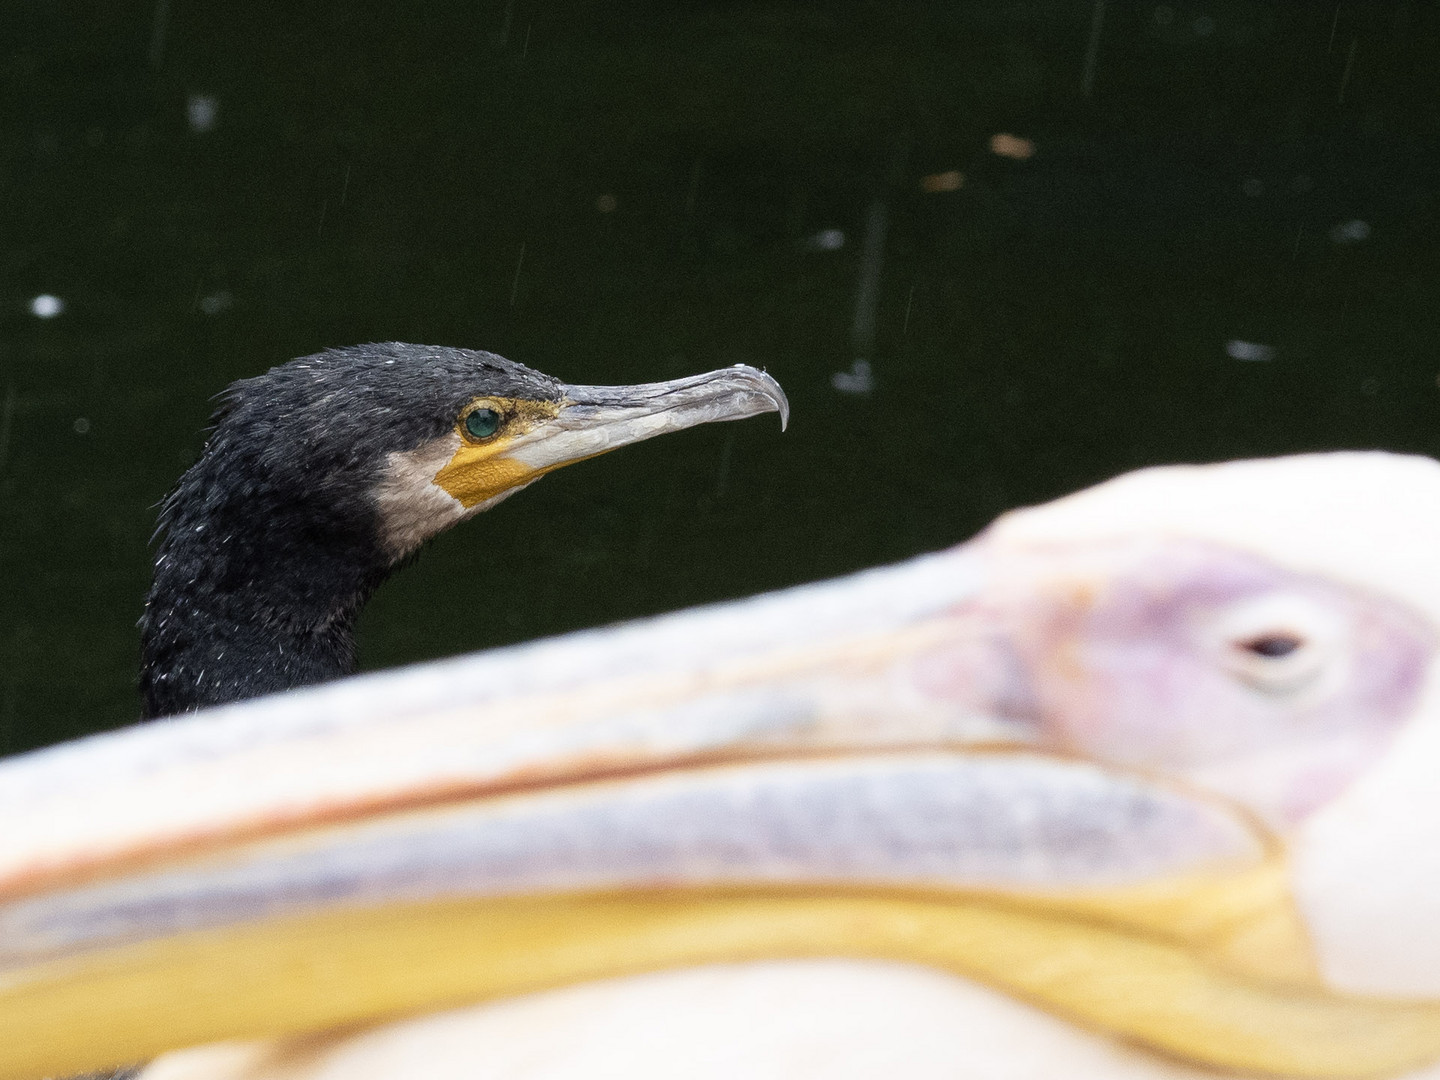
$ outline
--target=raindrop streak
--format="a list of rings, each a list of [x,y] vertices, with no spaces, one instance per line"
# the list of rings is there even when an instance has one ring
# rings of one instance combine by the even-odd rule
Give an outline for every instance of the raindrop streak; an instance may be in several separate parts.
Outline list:
[[[717,502],[722,499],[725,493],[735,440],[733,426],[728,433],[722,449],[714,492],[714,498]]]
[[[526,245],[522,242],[520,246],[517,262],[512,282],[512,288],[509,302],[509,306],[513,307],[516,302],[521,271],[525,254]]]
[[[12,429],[12,424],[16,399],[16,392],[14,384],[7,384],[3,407],[0,407],[0,472],[2,472],[8,460],[8,450]]]
[[[871,204],[867,213],[860,270],[857,286],[851,337],[852,347],[861,360],[868,359],[873,353],[880,281],[883,267],[888,224],[888,206],[883,199],[877,198]]]
[[[169,18],[169,0],[157,0],[152,19],[152,32],[148,55],[150,66],[157,69],[161,66]]]
[[[317,238],[321,235],[328,208],[328,200],[322,200],[322,204],[317,227]]]
[[[902,330],[902,337],[908,336],[908,328],[910,320],[916,286],[913,283],[908,294]]]
[[[1092,16],[1089,40],[1086,51],[1080,88],[1083,97],[1089,98],[1092,94],[1100,40],[1106,13],[1106,0],[1096,0]]]
[[[351,165],[347,164],[342,185],[342,190],[339,202],[339,205],[344,207],[348,193],[348,188],[350,180],[351,169]]]
[[[515,4],[515,0],[507,0],[502,19],[502,23],[499,33],[499,47],[503,49],[508,45],[513,19]]]
[[[1332,54],[1337,31],[1342,4],[1337,3],[1332,23],[1329,41],[1327,48],[1327,55]]]
[[[1337,96],[1337,105],[1343,105],[1347,88],[1351,77],[1358,44],[1358,36],[1352,40]]]

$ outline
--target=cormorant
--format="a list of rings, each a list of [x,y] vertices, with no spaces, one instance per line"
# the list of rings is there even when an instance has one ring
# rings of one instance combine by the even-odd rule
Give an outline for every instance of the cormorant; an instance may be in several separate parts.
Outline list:
[[[774,379],[744,364],[670,382],[614,387],[570,385],[489,352],[389,343],[333,349],[287,363],[227,389],[203,452],[162,505],[154,578],[142,620],[142,698],[146,718],[178,713],[337,678],[355,671],[354,623],[360,609],[379,584],[431,537],[522,489],[550,470],[653,436],[699,424],[779,411],[783,426],[789,414],[785,396]]]
[[[833,582],[227,707],[34,753],[0,766],[0,1080],[17,1080],[159,1053],[145,1080],[567,1079],[585,1077],[925,1078],[1004,1075],[1022,1080],[1440,1076],[1440,573],[1440,464],[1387,454],[1332,454],[1140,471],[1046,506],[1009,513],[968,545]]]

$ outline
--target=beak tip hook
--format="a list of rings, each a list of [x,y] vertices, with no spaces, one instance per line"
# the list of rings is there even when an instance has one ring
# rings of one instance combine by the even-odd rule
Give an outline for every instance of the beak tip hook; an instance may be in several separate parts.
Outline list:
[[[775,410],[780,416],[782,433],[787,429],[790,412],[788,399],[780,385],[768,372],[743,363],[735,363],[732,368],[754,376],[764,387],[765,396],[776,406]]]

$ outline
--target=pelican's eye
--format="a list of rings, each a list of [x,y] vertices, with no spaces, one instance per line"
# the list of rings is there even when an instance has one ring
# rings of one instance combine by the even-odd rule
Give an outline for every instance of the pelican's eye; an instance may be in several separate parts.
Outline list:
[[[500,413],[490,408],[482,407],[473,410],[464,418],[464,427],[467,434],[473,439],[482,440],[492,437],[499,429],[502,419]]]
[[[1215,614],[1207,623],[1207,634],[1219,654],[1218,659],[1231,676],[1253,689],[1272,695],[1288,695],[1320,684],[1321,676],[1341,660],[1346,633],[1342,616],[1309,596],[1299,592],[1279,592],[1244,599]]]
[[[1256,656],[1268,659],[1279,659],[1290,655],[1305,645],[1304,640],[1297,635],[1284,632],[1277,632],[1257,636],[1249,640],[1238,643],[1239,647]]]

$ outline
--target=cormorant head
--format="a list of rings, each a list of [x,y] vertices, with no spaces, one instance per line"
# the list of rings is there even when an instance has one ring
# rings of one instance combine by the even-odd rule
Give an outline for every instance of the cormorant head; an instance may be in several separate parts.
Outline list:
[[[166,715],[340,677],[355,670],[354,618],[374,588],[407,556],[433,535],[492,505],[557,468],[661,433],[778,410],[784,423],[789,405],[773,378],[743,365],[662,383],[607,387],[569,385],[488,352],[389,343],[337,349],[292,361],[228,389],[201,458],[182,478],[162,508],[155,574],[142,619],[141,689],[146,717]]]
[[[373,519],[383,558],[392,564],[442,530],[493,505],[554,469],[649,437],[699,424],[778,411],[786,421],[789,405],[775,380],[745,365],[662,383],[607,387],[569,385],[490,352],[388,343],[333,349],[281,365],[260,376],[238,382],[227,391],[206,456],[225,460],[225,468],[242,468],[244,496],[292,493],[319,514]]]

